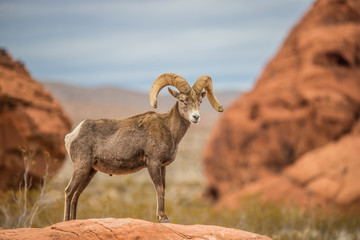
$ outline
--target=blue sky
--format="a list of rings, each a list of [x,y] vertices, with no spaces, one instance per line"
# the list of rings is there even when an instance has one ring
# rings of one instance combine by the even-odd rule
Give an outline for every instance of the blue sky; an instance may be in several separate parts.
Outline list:
[[[0,47],[6,48],[14,58],[24,62],[34,78],[47,81],[56,81],[91,87],[102,86],[114,86],[147,92],[156,77],[165,72],[174,72],[183,76],[192,84],[201,75],[211,75],[216,89],[240,91],[250,89],[264,66],[276,52],[293,26],[303,15],[312,4],[313,0],[156,0],[90,1],[80,0],[76,1],[68,0],[55,1],[45,0],[22,1],[0,0]]]

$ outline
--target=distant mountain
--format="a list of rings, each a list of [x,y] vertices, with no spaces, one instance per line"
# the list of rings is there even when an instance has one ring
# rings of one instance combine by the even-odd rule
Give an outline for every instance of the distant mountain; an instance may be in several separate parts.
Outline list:
[[[158,105],[158,109],[152,109],[149,103],[149,95],[145,93],[130,91],[115,87],[89,88],[82,87],[56,82],[42,81],[43,86],[49,90],[55,98],[57,98],[72,118],[74,124],[86,119],[111,118],[123,118],[147,111],[168,112],[176,101],[171,97],[164,88],[159,96]],[[201,126],[212,126],[216,120],[220,113],[214,111],[208,101],[204,101],[201,110],[201,116],[202,120],[200,123]],[[219,101],[223,104],[225,108],[239,96],[240,92],[216,92],[216,95]]]

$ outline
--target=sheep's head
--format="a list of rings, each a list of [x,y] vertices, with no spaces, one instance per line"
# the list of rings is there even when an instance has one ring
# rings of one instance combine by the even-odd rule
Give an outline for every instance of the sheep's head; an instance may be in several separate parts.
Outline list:
[[[157,98],[158,94],[163,87],[170,85],[175,87],[180,91],[178,92],[169,88],[168,87],[169,92],[177,99],[180,113],[182,117],[193,123],[198,123],[200,120],[200,114],[199,109],[203,98],[207,95],[209,101],[215,110],[221,112],[223,111],[223,108],[214,95],[211,78],[208,76],[203,76],[198,79],[192,88],[185,79],[178,75],[173,73],[166,73],[159,76],[154,82],[151,89],[150,94],[150,103],[153,108],[157,108]],[[204,88],[207,92],[202,92]]]
[[[198,123],[200,120],[200,105],[202,101],[202,99],[206,96],[206,92],[202,92],[202,93],[198,95],[194,91],[190,91],[189,94],[181,93],[180,91],[180,93],[170,88],[168,88],[169,91],[171,95],[172,95],[177,99],[178,103],[178,108],[181,116],[185,119],[186,119],[192,123]]]

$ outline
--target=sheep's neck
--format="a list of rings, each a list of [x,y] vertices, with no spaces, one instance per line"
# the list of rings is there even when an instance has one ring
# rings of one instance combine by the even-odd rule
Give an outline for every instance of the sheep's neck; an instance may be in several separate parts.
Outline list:
[[[176,142],[179,143],[180,141],[183,137],[190,126],[190,122],[183,118],[180,114],[178,107],[178,102],[176,102],[176,103],[168,113],[169,121],[168,120],[169,126],[168,126]]]

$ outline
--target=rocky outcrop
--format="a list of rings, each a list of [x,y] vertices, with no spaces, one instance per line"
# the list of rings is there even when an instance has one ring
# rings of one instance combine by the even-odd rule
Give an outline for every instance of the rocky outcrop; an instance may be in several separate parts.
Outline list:
[[[9,54],[4,50],[0,50],[0,174],[1,178],[0,185],[0,191],[18,187],[23,178],[24,168],[24,156],[27,160],[30,168],[29,176],[32,180],[32,184],[36,185],[45,173],[46,160],[49,165],[49,171],[53,172],[59,168],[66,155],[63,141],[65,134],[71,129],[71,123],[69,119],[62,109],[60,105],[39,83],[32,79],[29,73],[22,63],[13,60]]]
[[[227,194],[220,201],[218,205],[236,208],[241,198],[251,195],[256,195],[261,193],[262,200],[267,201],[278,202],[300,206],[309,209],[316,208],[320,205],[327,208],[334,207],[341,208],[345,208],[349,206],[360,206],[359,198],[360,194],[360,188],[358,182],[360,171],[360,134],[348,134],[337,141],[333,141],[303,155],[292,164],[282,170],[282,173],[262,178],[244,187],[240,190]]]
[[[132,219],[118,219],[108,218],[105,219],[76,220],[58,223],[48,227],[37,229],[32,228],[22,229],[0,230],[0,239],[8,240],[23,239],[31,240],[44,239],[59,239],[63,240],[70,239],[118,239],[134,239],[138,240],[145,239],[151,240],[166,239],[172,240],[193,239],[203,239],[214,240],[219,239],[223,240],[230,239],[244,239],[271,240],[268,237],[240,230],[216,226],[200,225],[184,225],[165,223],[154,223],[142,220]]]
[[[311,202],[342,207],[360,204],[360,186],[355,176],[360,175],[360,135],[358,130],[360,111],[360,2],[355,0],[318,0],[291,32],[277,54],[267,65],[252,91],[242,96],[226,110],[214,130],[204,152],[204,163],[208,186],[208,195],[215,199],[228,200],[232,202],[247,194],[260,194],[266,200],[284,200],[301,205]]]

